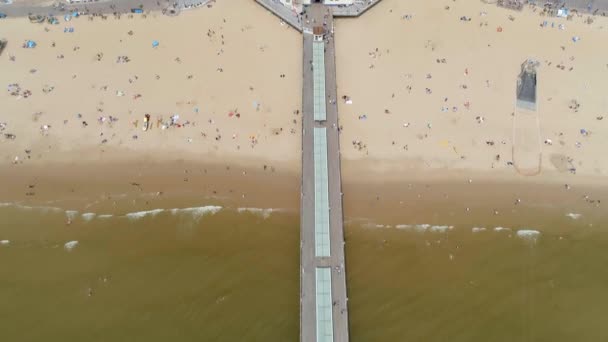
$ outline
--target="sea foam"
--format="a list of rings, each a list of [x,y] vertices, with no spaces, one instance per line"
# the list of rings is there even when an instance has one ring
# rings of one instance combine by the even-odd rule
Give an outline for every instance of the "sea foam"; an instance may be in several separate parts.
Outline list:
[[[242,213],[247,212],[259,215],[263,217],[265,219],[269,217],[273,212],[278,212],[279,210],[278,209],[268,208],[265,209],[261,208],[239,208],[238,207],[237,212]]]
[[[94,217],[95,219],[96,214],[94,213],[84,213],[80,216],[86,221],[91,221]]]
[[[127,213],[125,216],[128,218],[133,220],[142,218],[146,216],[154,216],[164,211],[164,209],[154,209],[152,210],[135,212],[131,213]]]
[[[414,226],[414,230],[419,232],[423,232],[427,230],[431,225],[429,224],[418,224]]]
[[[78,213],[78,211],[72,210],[66,210],[65,213],[68,220],[73,220],[76,216]]]
[[[70,241],[64,244],[64,249],[69,252],[70,251],[72,251],[79,243],[80,242],[73,240],[75,241]]]
[[[180,214],[189,214],[198,219],[199,218],[207,214],[214,214],[220,211],[223,208],[220,206],[204,206],[202,207],[182,208],[178,208],[170,209],[171,214],[175,215]]]
[[[23,205],[18,203],[10,202],[3,202],[5,203],[0,203],[0,207],[13,207],[18,209],[27,210],[36,210],[44,212],[47,212],[52,211],[50,212],[62,211],[62,209],[60,208],[48,206],[31,206]]]
[[[476,233],[485,232],[487,229],[484,227],[473,227],[472,229],[472,233]]]
[[[566,214],[566,216],[571,218],[571,219],[575,220],[579,219],[582,215],[583,214],[573,213],[570,213]]]
[[[533,243],[537,242],[541,234],[538,230],[524,229],[522,229],[517,231],[517,236],[522,239]]]
[[[431,232],[443,233],[448,231],[449,230],[453,229],[453,226],[442,225],[440,226],[431,226],[430,229]]]
[[[395,228],[403,230],[411,231],[419,233],[422,233],[427,231],[435,233],[443,233],[453,229],[455,226],[441,225],[419,224],[413,225],[403,224],[395,225]]]
[[[10,240],[0,240],[0,245],[6,246],[10,244]]]

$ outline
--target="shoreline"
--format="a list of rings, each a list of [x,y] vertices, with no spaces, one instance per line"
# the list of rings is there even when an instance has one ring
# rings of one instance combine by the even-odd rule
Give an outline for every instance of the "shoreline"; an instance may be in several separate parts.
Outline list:
[[[159,209],[188,208],[211,206],[269,209],[299,214],[300,206],[300,173],[284,168],[252,164],[195,162],[182,160],[170,162],[136,161],[129,163],[85,163],[25,165],[0,167],[0,179],[11,179],[0,196],[0,203],[16,203],[29,206],[50,206],[99,214],[118,214]],[[608,187],[604,181],[600,185],[589,178],[566,175],[539,178],[505,174],[501,176],[468,170],[420,170],[398,171],[374,170],[377,164],[345,160],[342,164],[345,220],[353,222],[362,219],[381,224],[454,224],[468,222],[472,218],[484,222],[500,222],[526,219],[531,223],[547,216],[562,217],[569,213],[580,214],[586,219],[604,221],[608,216],[602,212],[602,202],[608,200]]]
[[[0,196],[0,202],[16,202],[30,204],[62,203],[61,208],[81,210],[85,208],[105,211],[126,206],[135,211],[160,208],[183,208],[217,204],[222,206],[293,209],[299,209],[299,193],[300,180],[295,174],[274,165],[261,163],[257,166],[232,163],[199,163],[182,160],[177,160],[169,162],[141,161],[130,162],[54,163],[46,163],[38,165],[15,165],[11,167],[0,167],[0,179],[11,179]]]
[[[26,50],[11,43],[2,54],[17,56],[0,60],[7,72],[0,75],[0,80],[18,89],[1,94],[3,133],[17,136],[0,142],[0,176],[10,181],[0,196],[0,201],[44,202],[55,201],[111,208],[115,195],[134,208],[186,208],[226,201],[242,207],[299,208],[301,161],[301,37],[253,1],[216,2],[212,9],[188,12],[175,18],[154,14],[145,18],[71,19],[72,33],[62,25],[32,25],[25,19],[6,19],[5,23],[10,41],[37,40],[38,47]],[[606,142],[606,102],[588,90],[606,86],[604,55],[594,47],[607,36],[603,17],[592,25],[576,20],[554,19],[567,25],[565,29],[538,26],[545,20],[527,9],[517,13],[481,3],[454,3],[449,10],[440,4],[412,3],[387,0],[356,21],[338,19],[336,27],[338,92],[342,177],[346,217],[404,213],[401,206],[372,204],[378,197],[411,204],[413,215],[443,202],[444,191],[452,203],[464,203],[459,210],[475,206],[503,211],[520,198],[524,204],[536,191],[535,201],[549,206],[558,199],[565,205],[584,208],[603,198],[608,185],[608,165],[601,151]],[[540,70],[542,102],[546,107],[540,127],[531,132],[543,138],[541,175],[528,177],[517,174],[512,166],[513,124],[513,92],[522,57],[536,54],[545,62]],[[418,197],[404,191],[410,187],[435,188],[435,202],[418,201]],[[152,126],[144,132],[141,127],[145,113],[150,114]],[[439,22],[450,31],[436,32],[429,27]],[[382,32],[403,33],[403,42],[395,44],[394,36]],[[524,33],[544,44],[517,40]],[[462,14],[471,15],[471,21],[459,19]],[[454,38],[471,37],[465,44]],[[576,175],[570,174],[568,167],[576,167]],[[373,26],[381,14],[386,19]],[[200,31],[188,30],[196,24]]]

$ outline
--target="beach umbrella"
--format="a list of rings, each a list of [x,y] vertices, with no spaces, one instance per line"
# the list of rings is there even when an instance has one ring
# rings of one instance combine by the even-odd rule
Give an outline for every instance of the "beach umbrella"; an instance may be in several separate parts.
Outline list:
[[[159,42],[156,40],[155,39],[152,43],[152,47],[153,47],[155,48],[159,46]]]

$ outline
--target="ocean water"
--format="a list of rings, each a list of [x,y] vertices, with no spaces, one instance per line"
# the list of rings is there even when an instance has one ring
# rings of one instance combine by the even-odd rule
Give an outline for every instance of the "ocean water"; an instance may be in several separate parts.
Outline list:
[[[0,309],[2,341],[298,341],[299,329],[299,214],[275,209],[202,207],[151,209],[141,211],[109,213],[79,212],[56,208],[19,207],[7,204],[0,207]],[[346,229],[348,286],[351,341],[607,341],[606,317],[608,280],[608,226],[596,222],[591,226],[584,216],[564,215],[537,221],[530,228],[510,222],[482,226],[447,222],[414,222],[391,224],[349,219]]]
[[[274,213],[268,217],[264,211],[244,210],[222,210],[212,206],[174,210],[151,210],[127,214],[81,213],[50,208],[19,208],[7,205],[0,208],[0,284],[0,335],[2,341],[297,341],[299,333],[299,235],[297,215]]]
[[[468,227],[461,225],[446,229],[432,229],[433,225],[410,225],[406,227],[360,225],[347,230],[348,260],[348,284],[351,336],[353,341],[607,341],[606,317],[608,280],[608,226],[597,224],[591,227],[581,222],[548,219],[541,227],[510,227],[504,226]],[[562,226],[554,226],[554,221]]]

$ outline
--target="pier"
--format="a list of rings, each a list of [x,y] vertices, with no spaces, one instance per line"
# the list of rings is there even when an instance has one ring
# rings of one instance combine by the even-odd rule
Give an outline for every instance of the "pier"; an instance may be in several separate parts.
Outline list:
[[[301,19],[299,13],[296,13],[294,10],[287,7],[282,4],[277,0],[254,0],[259,4],[278,17],[283,21],[291,26],[297,30],[297,31],[302,32],[302,24]]]
[[[303,52],[303,113],[301,229],[301,313],[300,341],[348,341],[348,307],[347,303],[343,224],[337,106],[335,59],[333,39],[329,38],[333,24],[331,9],[320,4],[315,4],[305,9],[308,16],[309,24],[304,23]],[[310,32],[321,30],[325,21],[328,32],[315,35]]]
[[[260,4],[303,34],[302,147],[300,290],[300,342],[345,342],[349,340],[348,317],[348,301],[346,281],[345,244],[343,225],[343,210],[341,180],[336,74],[334,35],[334,16],[357,17],[381,0],[357,1],[351,5],[344,7],[329,6],[316,2],[304,7],[303,13],[297,13],[274,0],[255,0]]]

